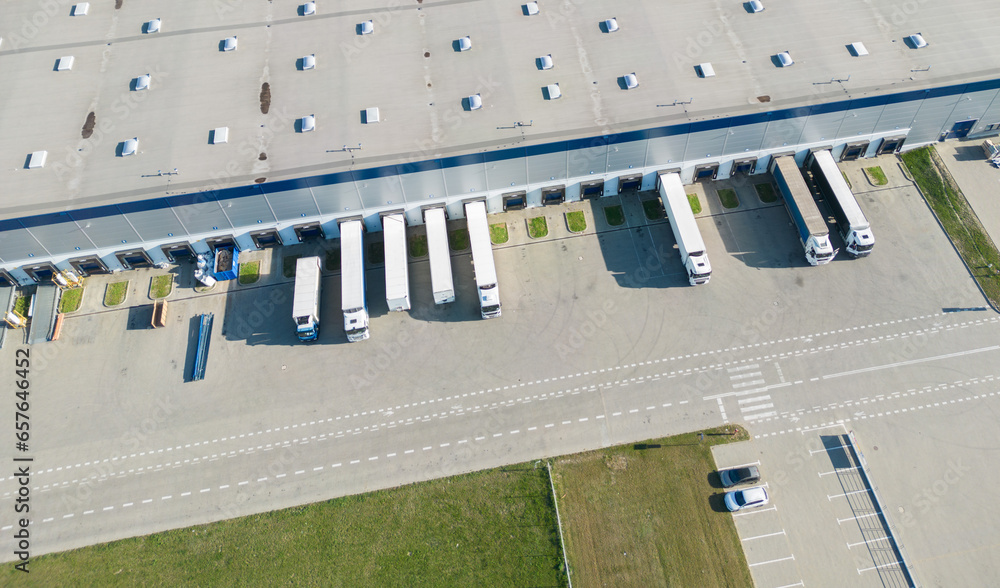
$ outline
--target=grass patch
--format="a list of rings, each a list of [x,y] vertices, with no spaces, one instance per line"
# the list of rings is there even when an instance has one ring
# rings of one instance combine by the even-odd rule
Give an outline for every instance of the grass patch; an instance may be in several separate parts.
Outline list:
[[[610,226],[619,226],[625,223],[625,218],[622,206],[618,205],[604,207],[604,213],[607,221]]]
[[[470,239],[468,230],[459,228],[454,230],[449,233],[449,244],[452,251],[463,251],[469,248],[470,244]]]
[[[530,237],[535,239],[545,237],[548,233],[547,222],[544,216],[540,216],[528,220],[528,233]]]
[[[153,277],[150,282],[149,295],[151,299],[159,299],[164,298],[171,293],[173,284],[173,277],[171,274],[167,274]]]
[[[772,185],[769,183],[762,183],[754,186],[759,199],[764,203],[773,203],[777,201],[777,196]]]
[[[509,235],[506,223],[498,223],[490,225],[490,234],[492,243],[496,245],[507,243],[509,239]]]
[[[849,189],[853,189],[852,184],[849,179],[846,173],[846,172],[841,171],[842,175],[845,182],[847,184]]]
[[[586,230],[587,226],[585,215],[583,211],[574,211],[565,213],[568,230],[575,233],[580,233]]]
[[[283,258],[282,263],[282,273],[285,278],[294,278],[296,274],[296,270],[297,260],[304,256],[300,255],[291,255]]]
[[[648,220],[658,220],[663,218],[663,206],[660,200],[658,199],[643,200],[642,203],[645,215]]]
[[[409,240],[409,253],[412,258],[419,258],[426,257],[428,254],[428,248],[426,235],[412,235]]]
[[[871,183],[877,186],[882,186],[887,185],[888,181],[884,172],[880,166],[876,166],[872,167],[864,168],[864,172]]]
[[[370,264],[383,264],[385,260],[384,242],[374,242],[369,244],[368,251],[368,259]]]
[[[718,190],[718,194],[724,208],[731,209],[739,207],[739,201],[735,191],[731,189],[722,189]]]
[[[126,298],[128,290],[129,280],[114,282],[107,285],[104,301],[105,306],[112,307],[122,304]]]
[[[18,296],[15,300],[13,311],[23,317],[27,318],[29,309],[31,305],[32,295],[27,295],[23,296]]]
[[[558,533],[545,466],[516,465],[277,511],[32,558],[31,570],[39,578],[33,584],[52,586],[280,586],[409,586],[432,587],[475,586],[566,586]],[[0,572],[0,585],[24,583],[24,574],[8,564]]]
[[[985,294],[995,308],[1000,305],[1000,254],[959,188],[950,175],[933,146],[929,146],[902,153],[901,158],[932,209]]]
[[[699,199],[697,194],[692,193],[687,195],[688,200],[693,213],[696,215],[702,212],[702,206]]]
[[[240,285],[248,285],[258,282],[260,278],[260,261],[253,261],[251,262],[241,263],[239,268],[238,281]]]
[[[591,586],[749,586],[753,584],[733,520],[722,503],[722,490],[712,488],[706,476],[716,468],[710,449],[710,445],[748,438],[742,429],[735,438],[720,429],[705,431],[705,441],[700,441],[696,432],[636,445],[622,446],[555,459],[552,465],[565,538],[571,578]]]
[[[82,302],[84,287],[68,290],[64,290],[61,295],[58,310],[59,313],[71,313],[79,310]]]

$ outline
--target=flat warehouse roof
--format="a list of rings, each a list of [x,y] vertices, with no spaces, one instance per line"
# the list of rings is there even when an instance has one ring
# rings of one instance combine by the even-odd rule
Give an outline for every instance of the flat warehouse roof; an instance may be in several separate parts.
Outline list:
[[[1000,78],[1000,62],[992,45],[1000,4],[980,0],[899,3],[887,0],[849,0],[825,4],[769,0],[765,11],[750,15],[739,2],[593,0],[583,3],[540,2],[538,15],[526,16],[519,0],[468,0],[356,2],[344,10],[339,3],[318,2],[316,15],[298,16],[299,3],[214,3],[180,0],[169,3],[129,0],[117,11],[112,3],[92,4],[86,16],[71,17],[69,3],[47,14],[35,3],[6,3],[0,18],[0,70],[5,74],[0,89],[0,219],[60,211],[275,180],[494,150],[965,82]],[[45,168],[26,169],[29,154],[48,150]],[[138,137],[140,152],[121,158],[119,142]],[[620,77],[635,71],[642,84],[625,92]],[[912,49],[904,39],[919,31],[929,46]],[[57,58],[74,55],[73,70],[54,71]],[[795,65],[776,68],[775,54],[788,50]],[[229,127],[228,143],[212,143],[212,130]],[[711,62],[715,77],[698,78],[695,65]],[[150,88],[134,92],[133,79],[151,73]],[[315,114],[315,131],[302,134],[299,120]],[[261,114],[261,84],[269,84],[269,111]],[[558,82],[562,97],[550,101],[542,88]],[[555,67],[541,71],[535,59],[551,53]],[[379,124],[365,124],[364,110],[378,107]],[[467,99],[480,93],[484,107],[469,112]],[[222,40],[237,35],[238,49],[222,52]],[[870,54],[857,57],[847,47],[862,41]],[[300,59],[315,53],[316,68],[303,71]],[[608,34],[601,23],[614,16],[620,29]],[[160,31],[146,34],[145,22],[161,18]],[[359,24],[372,19],[375,32],[361,36]],[[89,139],[81,136],[90,112],[95,114]],[[458,39],[470,36],[472,49],[459,52]]]

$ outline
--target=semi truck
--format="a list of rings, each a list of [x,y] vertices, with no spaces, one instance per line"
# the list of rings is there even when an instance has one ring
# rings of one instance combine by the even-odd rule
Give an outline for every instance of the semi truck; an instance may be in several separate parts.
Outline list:
[[[319,335],[320,321],[321,266],[320,257],[300,257],[296,262],[296,269],[294,286],[292,316],[296,326],[296,330],[299,340],[308,342],[317,340]]]
[[[690,285],[707,284],[711,277],[711,266],[705,250],[705,246],[680,177],[678,173],[661,173],[658,177],[659,192],[677,244],[682,262],[688,275]]]
[[[843,239],[847,253],[854,258],[865,257],[871,254],[875,240],[870,225],[829,150],[820,150],[812,154],[809,168],[818,187],[834,214],[840,235]]]
[[[435,304],[443,304],[453,302],[455,297],[446,223],[445,209],[441,206],[424,210],[425,224],[433,293]]]
[[[501,317],[501,306],[498,285],[485,205],[485,201],[476,201],[465,204],[465,209],[472,252],[475,276],[482,319]]]
[[[341,243],[342,308],[344,315],[344,328],[349,342],[358,342],[369,338],[369,319],[365,299],[364,255],[363,250],[363,229],[361,220],[348,220],[340,223]]]
[[[405,220],[402,213],[394,213],[382,216],[384,240],[385,273],[386,285],[386,298],[389,311],[405,311],[410,309],[407,248]]]
[[[782,195],[787,210],[797,229],[807,262],[813,266],[827,264],[833,259],[837,252],[833,249],[829,236],[829,230],[795,161],[793,156],[778,156],[771,159],[769,169]]]

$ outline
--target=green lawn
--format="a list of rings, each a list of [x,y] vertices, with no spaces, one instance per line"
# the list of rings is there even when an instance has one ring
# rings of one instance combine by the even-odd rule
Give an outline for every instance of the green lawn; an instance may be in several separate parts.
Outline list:
[[[260,261],[251,261],[253,262],[240,263],[238,280],[239,284],[244,285],[252,284],[258,282],[260,278]]]
[[[623,210],[621,205],[612,205],[604,208],[604,213],[607,221],[610,226],[618,226],[624,224],[625,218]]]
[[[467,229],[460,228],[452,231],[449,234],[449,244],[452,251],[463,251],[469,248],[470,244],[470,237]]]
[[[881,167],[875,165],[874,167],[864,168],[865,173],[870,181],[875,185],[880,186],[885,186],[888,182],[887,178]]]
[[[167,274],[153,277],[150,282],[149,296],[153,299],[159,299],[164,298],[171,293],[173,284],[173,277],[171,274]]]
[[[718,190],[718,194],[724,208],[731,209],[739,207],[739,201],[735,191],[731,189],[722,189]]]
[[[384,242],[380,241],[381,242],[374,242],[369,244],[368,251],[368,260],[370,264],[383,264],[385,260]]]
[[[525,586],[566,586],[554,509],[545,465],[523,464],[416,484],[304,506],[32,558],[30,577],[7,564],[0,573],[0,584],[31,586],[316,586],[347,587],[361,586],[478,587]]]
[[[545,237],[548,233],[547,222],[544,216],[543,216],[533,218],[528,221],[528,233],[530,237],[535,239]]]
[[[696,215],[702,212],[702,206],[699,199],[697,194],[692,193],[687,195],[688,200],[693,213]]]
[[[585,215],[583,211],[573,211],[565,213],[567,226],[570,231],[576,233],[580,233],[586,230],[587,226]]]
[[[845,182],[848,185],[849,189],[852,189],[852,184],[849,179],[846,173],[846,172],[841,171],[842,175]]]
[[[777,196],[771,183],[754,184],[756,192],[760,200],[764,203],[773,203],[777,201]]]
[[[663,206],[659,198],[641,201],[642,203],[645,215],[648,220],[658,220],[663,218]]]
[[[114,282],[107,285],[106,291],[104,299],[104,304],[109,307],[116,306],[122,304],[126,298],[128,290],[129,280],[124,281]]]
[[[80,307],[82,302],[84,287],[77,288],[63,291],[61,295],[58,310],[59,313],[69,313],[77,311]]]
[[[20,296],[15,299],[13,310],[18,314],[23,317],[27,318],[27,314],[29,310],[31,303],[32,295],[27,295],[25,296]]]
[[[951,177],[933,146],[929,146],[905,152],[900,157],[919,187],[925,198],[984,292],[995,308],[1000,306],[1000,254],[957,185]]]
[[[285,278],[294,278],[296,273],[296,268],[297,260],[304,256],[300,255],[290,255],[283,258],[282,263],[282,273]]]
[[[498,223],[490,225],[491,242],[496,245],[507,243],[509,239],[508,229],[506,223]]]
[[[428,255],[428,248],[426,235],[415,235],[410,237],[409,242],[409,253],[412,258],[421,258]]]
[[[713,488],[708,481],[708,475],[716,469],[709,445],[734,440],[720,429],[706,431],[705,442],[700,442],[696,432],[634,445],[622,446],[554,459],[553,470],[573,586],[675,586],[682,587],[749,586],[753,584],[733,519],[722,504],[722,490]],[[736,439],[746,439],[745,430]]]

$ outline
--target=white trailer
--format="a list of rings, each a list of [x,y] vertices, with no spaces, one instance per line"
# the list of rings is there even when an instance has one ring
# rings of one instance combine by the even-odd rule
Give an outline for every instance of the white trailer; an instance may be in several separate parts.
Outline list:
[[[833,248],[829,238],[829,230],[792,155],[772,157],[769,168],[782,195],[785,205],[798,232],[807,262],[814,266],[830,263],[837,253]]]
[[[830,206],[849,255],[855,258],[868,256],[872,252],[875,240],[869,223],[829,150],[821,150],[813,153],[810,167],[814,180]]]
[[[302,341],[314,341],[318,339],[320,324],[320,307],[321,263],[319,257],[301,257],[296,262],[296,270],[294,287],[292,316],[295,323],[298,338]]]
[[[442,206],[424,210],[424,216],[431,274],[431,280],[435,304],[443,304],[453,302],[455,297],[446,223],[445,210]]]
[[[348,340],[352,342],[362,341],[369,338],[369,319],[365,299],[365,284],[362,222],[358,220],[349,220],[340,223],[341,244],[342,307],[344,315],[344,327]]]
[[[409,295],[408,265],[405,221],[402,213],[395,213],[382,216],[384,240],[385,274],[386,284],[386,300],[390,311],[405,311],[411,308]]]
[[[485,201],[465,203],[465,209],[472,252],[475,275],[481,309],[481,314],[483,319],[501,317],[501,306],[498,285],[486,211]]]
[[[705,246],[680,177],[678,173],[661,173],[658,177],[659,192],[678,246],[682,262],[688,274],[690,285],[707,284],[711,277],[711,266],[705,251]]]

